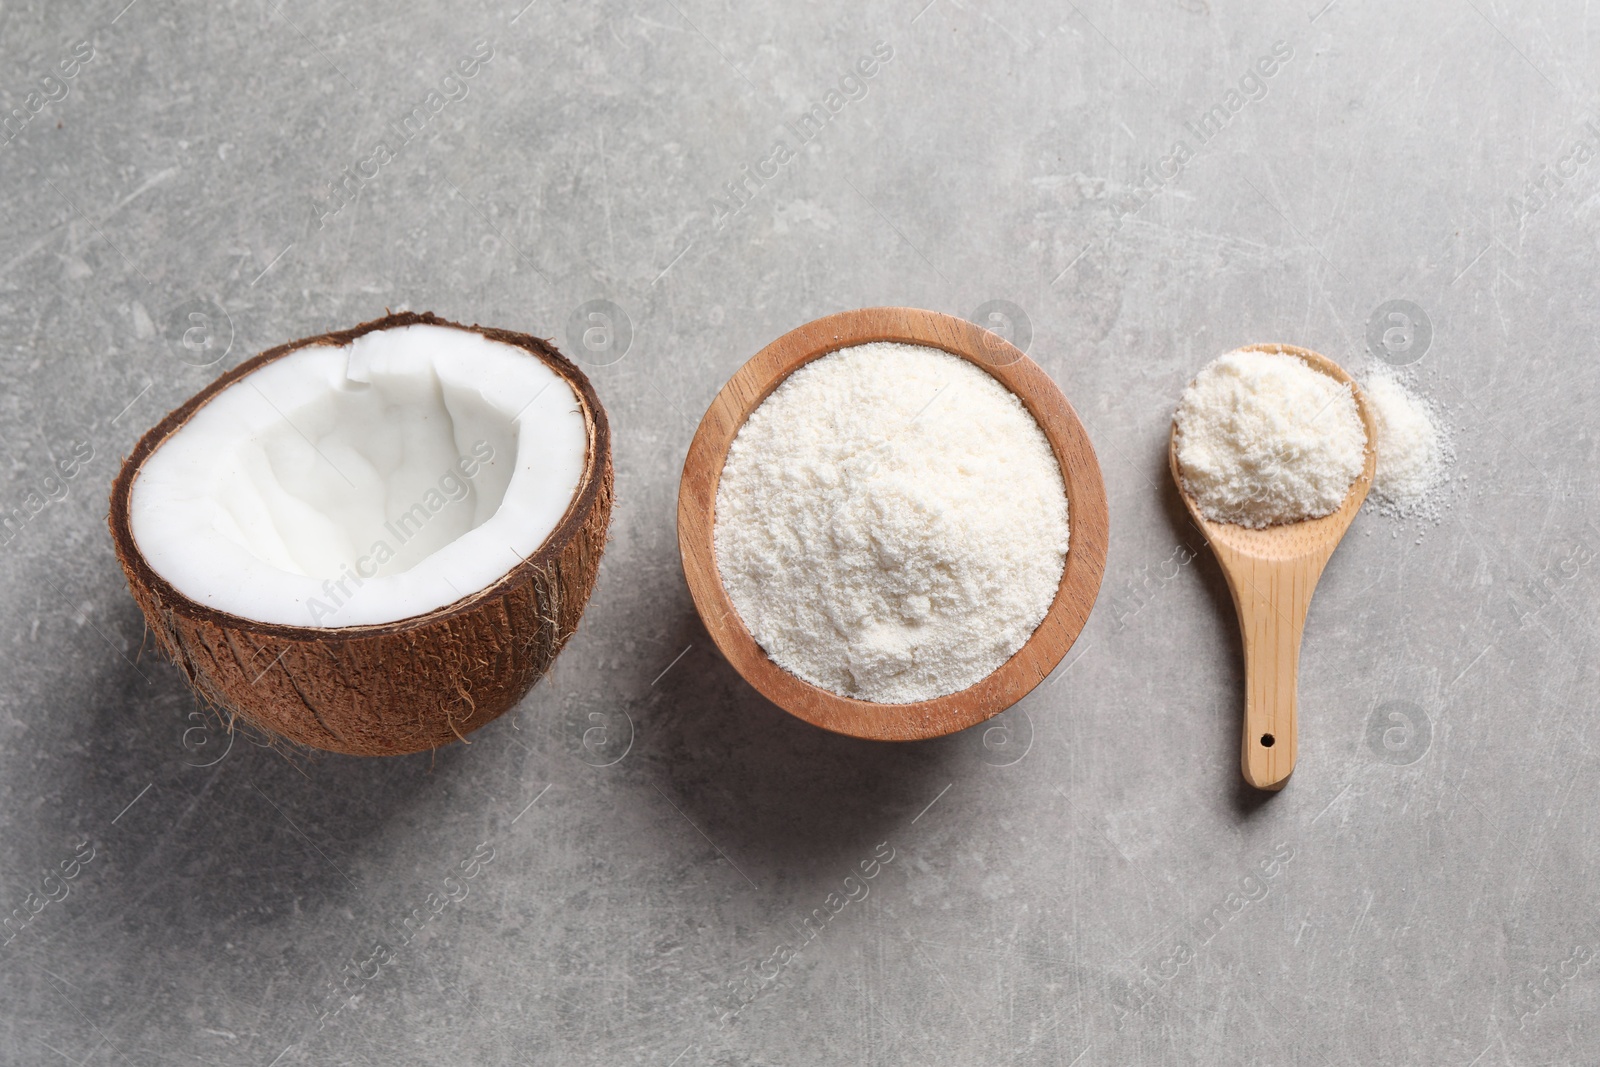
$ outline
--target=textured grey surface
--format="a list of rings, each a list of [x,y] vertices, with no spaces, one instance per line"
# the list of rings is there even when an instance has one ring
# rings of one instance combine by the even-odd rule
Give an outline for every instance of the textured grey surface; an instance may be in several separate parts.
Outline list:
[[[1451,3],[950,0],[741,6],[702,1],[368,4],[0,3],[1,107],[22,109],[0,150],[0,505],[33,513],[0,551],[0,914],[20,915],[0,952],[0,1063],[261,1064],[527,1063],[1568,1064],[1600,1057],[1595,758],[1597,305],[1596,24],[1585,4]],[[273,343],[371,318],[403,306],[552,336],[586,361],[616,428],[618,502],[609,552],[582,631],[520,710],[446,752],[384,761],[284,757],[208,726],[173,669],[152,657],[103,528],[109,478],[139,432],[222,370]],[[904,303],[968,315],[998,299],[1027,315],[1030,353],[1059,381],[1090,427],[1108,482],[1114,535],[1100,605],[1064,668],[992,729],[898,748],[832,737],[791,719],[752,693],[709,646],[681,581],[673,525],[677,473],[694,424],[726,376],[767,341],[815,316],[857,306]],[[1389,299],[1424,308],[1434,337],[1411,373],[1456,426],[1460,481],[1438,526],[1362,515],[1324,577],[1305,637],[1300,768],[1285,792],[1265,801],[1239,786],[1240,651],[1225,590],[1163,471],[1166,424],[1178,390],[1209,356],[1245,341],[1287,340],[1365,370],[1369,316]],[[881,41],[893,52],[803,149],[790,127]],[[1190,128],[1282,40],[1293,54],[1204,145]],[[632,327],[626,353],[571,344],[568,321],[589,300],[613,301]],[[724,187],[747,165],[773,173],[737,213]],[[395,126],[436,89],[440,107],[405,144]],[[481,40],[493,55],[469,81],[444,81]],[[94,54],[69,80],[43,81],[85,39]],[[813,938],[795,929],[815,908],[831,916]]]

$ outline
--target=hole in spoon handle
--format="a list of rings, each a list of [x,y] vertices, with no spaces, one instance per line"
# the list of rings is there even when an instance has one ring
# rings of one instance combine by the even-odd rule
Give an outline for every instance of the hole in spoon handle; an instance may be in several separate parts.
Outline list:
[[[1241,758],[1242,775],[1251,786],[1266,790],[1281,790],[1294,770],[1297,754],[1297,675],[1301,637],[1315,575],[1308,576],[1290,561],[1261,561],[1236,576],[1235,593],[1245,657],[1246,695]]]

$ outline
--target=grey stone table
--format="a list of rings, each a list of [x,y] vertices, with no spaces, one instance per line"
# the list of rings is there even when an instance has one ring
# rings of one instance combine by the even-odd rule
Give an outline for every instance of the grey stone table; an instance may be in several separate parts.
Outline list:
[[[0,4],[0,453],[4,453],[0,721],[0,1056],[4,1064],[1170,1064],[1574,1064],[1600,1060],[1600,762],[1593,748],[1600,551],[1596,250],[1600,237],[1600,30],[1579,3],[912,0],[745,5],[701,1],[392,3],[77,1]],[[389,761],[284,755],[219,730],[148,644],[103,527],[110,477],[141,431],[217,374],[271,344],[375,317],[391,306],[549,335],[586,365],[616,426],[618,506],[596,596],[552,676],[469,745]],[[769,339],[826,312],[899,303],[978,317],[1026,347],[1076,404],[1100,452],[1114,519],[1107,579],[1090,625],[1054,678],[986,729],[901,747],[857,742],[808,728],[757,697],[710,647],[683,585],[673,530],[677,472],[699,415],[726,377]],[[1168,415],[1186,379],[1216,352],[1265,339],[1315,347],[1358,373],[1392,361],[1447,414],[1458,454],[1448,506],[1436,524],[1362,514],[1324,578],[1305,637],[1300,770],[1279,796],[1254,796],[1239,783],[1240,650],[1225,586],[1181,511],[1164,469]]]

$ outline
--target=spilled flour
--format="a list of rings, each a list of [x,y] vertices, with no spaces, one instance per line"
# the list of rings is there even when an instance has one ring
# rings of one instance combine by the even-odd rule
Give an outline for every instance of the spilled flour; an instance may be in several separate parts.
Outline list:
[[[1454,453],[1441,419],[1426,401],[1414,394],[1390,371],[1374,369],[1361,384],[1377,425],[1377,465],[1370,498],[1378,512],[1397,518],[1438,518],[1441,499]]]

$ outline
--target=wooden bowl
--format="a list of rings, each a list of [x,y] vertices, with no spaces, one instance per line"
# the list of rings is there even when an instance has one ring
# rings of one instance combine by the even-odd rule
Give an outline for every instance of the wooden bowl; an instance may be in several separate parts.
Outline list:
[[[1000,337],[962,319],[929,311],[893,307],[856,310],[824,317],[789,332],[761,350],[732,376],[710,405],[691,443],[681,480],[678,507],[679,545],[687,582],[698,611],[714,642],[734,668],[765,697],[795,716],[830,731],[873,740],[915,740],[945,735],[985,721],[1020,700],[1056,668],[1085,625],[1102,581],[1108,536],[1108,511],[1101,472],[1086,431],[1062,392],[1040,367]],[[1054,601],[1032,637],[1005,663],[967,690],[905,705],[856,700],[815,686],[775,664],[750,634],[728,596],[719,574],[713,544],[715,505],[720,477],[731,444],[749,414],[796,368],[839,349],[879,341],[909,343],[943,350],[978,365],[1016,395],[1042,428],[1061,467],[1068,496],[1070,539],[1064,570]]]

